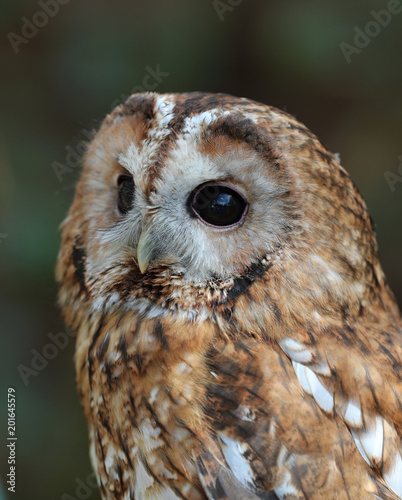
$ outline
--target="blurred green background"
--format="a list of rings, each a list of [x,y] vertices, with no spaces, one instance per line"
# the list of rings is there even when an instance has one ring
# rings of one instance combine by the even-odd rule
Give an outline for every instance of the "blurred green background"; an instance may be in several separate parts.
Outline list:
[[[58,179],[53,168],[54,162],[65,165],[67,152],[79,150],[87,131],[92,130],[119,99],[141,85],[150,68],[164,73],[154,90],[159,92],[203,90],[244,96],[285,109],[311,128],[331,151],[340,153],[344,165],[364,195],[376,226],[383,265],[400,305],[402,300],[402,178],[388,177],[395,183],[390,187],[385,175],[402,175],[402,13],[382,14],[384,27],[374,25],[372,11],[388,10],[390,4],[382,1],[355,2],[242,0],[154,0],[138,2],[94,0],[64,0],[57,13],[46,21],[40,2],[2,0],[0,24],[1,89],[0,138],[0,289],[1,344],[0,441],[1,473],[4,491],[6,468],[6,387],[13,386],[17,392],[17,494],[8,496],[0,492],[0,498],[40,500],[67,498],[99,498],[98,492],[89,487],[76,491],[79,481],[86,482],[90,471],[86,425],[76,396],[73,367],[73,340],[34,375],[26,375],[27,386],[16,368],[21,365],[31,368],[32,348],[40,352],[49,342],[48,336],[64,330],[56,304],[56,288],[53,275],[59,240],[58,228],[71,202],[79,168],[74,168]],[[24,18],[42,25],[32,37],[21,42]],[[354,45],[355,27],[369,30],[371,38],[355,40],[363,46],[358,52],[340,43]],[[349,52],[349,63],[341,49]]]

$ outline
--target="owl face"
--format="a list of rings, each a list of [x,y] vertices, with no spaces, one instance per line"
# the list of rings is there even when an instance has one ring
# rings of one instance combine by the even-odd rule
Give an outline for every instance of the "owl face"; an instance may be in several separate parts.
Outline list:
[[[171,111],[173,99],[166,96],[155,100],[156,113],[144,138],[143,119],[136,114],[122,118],[118,115],[102,128],[88,154],[88,164],[97,177],[86,185],[98,200],[95,206],[87,206],[92,216],[91,239],[100,251],[95,254],[101,257],[87,264],[95,275],[105,269],[105,264],[112,266],[129,258],[140,267],[141,272],[164,272],[167,265],[172,276],[180,276],[185,282],[196,283],[226,279],[238,275],[247,267],[274,253],[290,228],[292,215],[288,198],[289,190],[285,180],[280,178],[276,165],[277,159],[273,153],[266,158],[237,134],[256,133],[252,123],[241,123],[242,118],[217,108],[185,119],[181,130],[176,133],[168,127],[175,114]],[[234,121],[240,130],[219,129],[219,123]],[[109,148],[103,148],[106,139]]]
[[[281,270],[283,282],[295,292],[309,282],[312,300],[324,303],[344,294],[346,285],[350,287],[357,301],[362,301],[365,292],[358,283],[363,275],[371,272],[367,263],[375,264],[375,241],[363,201],[347,175],[311,132],[286,113],[248,100],[221,95],[195,94],[139,94],[132,97],[107,117],[88,150],[76,197],[65,225],[72,245],[85,272],[73,271],[81,290],[92,291],[95,303],[102,296],[111,303],[124,301],[134,297],[138,300],[165,295],[169,287],[169,304],[184,308],[194,303],[195,297],[221,304],[232,294],[243,292],[248,280],[253,281],[272,267]],[[295,276],[302,285],[293,283]]]

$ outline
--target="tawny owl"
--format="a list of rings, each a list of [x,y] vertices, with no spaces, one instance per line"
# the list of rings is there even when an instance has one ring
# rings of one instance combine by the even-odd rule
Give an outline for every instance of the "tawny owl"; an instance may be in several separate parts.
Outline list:
[[[307,128],[282,111],[246,99],[200,93],[159,95],[150,93],[134,95],[108,115],[88,149],[73,204],[63,225],[62,245],[57,268],[61,304],[66,322],[77,333],[76,362],[77,383],[90,431],[90,453],[104,499],[135,500],[360,499],[402,499],[401,430],[402,426],[401,343],[402,324],[400,314],[380,266],[373,227],[363,199],[344,169]]]

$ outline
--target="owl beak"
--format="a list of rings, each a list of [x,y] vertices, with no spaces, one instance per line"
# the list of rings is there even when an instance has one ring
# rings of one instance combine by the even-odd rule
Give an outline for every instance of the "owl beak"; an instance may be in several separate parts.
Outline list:
[[[152,240],[151,232],[149,228],[145,228],[142,232],[138,243],[137,250],[137,259],[139,268],[142,274],[144,274],[148,267],[151,261],[155,259],[157,255],[157,252],[154,244]]]

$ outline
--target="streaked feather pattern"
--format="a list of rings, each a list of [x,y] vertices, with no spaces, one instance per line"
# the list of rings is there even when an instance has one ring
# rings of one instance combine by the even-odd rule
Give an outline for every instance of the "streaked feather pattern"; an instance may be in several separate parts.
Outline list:
[[[252,101],[219,94],[147,94],[134,95],[108,115],[88,150],[73,204],[63,226],[62,244],[57,267],[61,306],[67,324],[77,332],[76,367],[78,389],[90,430],[91,456],[104,500],[392,499],[402,498],[402,431],[401,316],[381,268],[372,224],[363,199],[338,161],[306,127],[284,112]],[[238,191],[248,202],[248,211],[240,225],[221,229],[208,227],[189,212],[189,196],[198,186],[217,181]],[[124,216],[117,210],[118,180],[120,175],[131,176],[135,186],[133,206]]]

